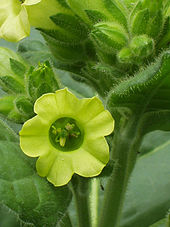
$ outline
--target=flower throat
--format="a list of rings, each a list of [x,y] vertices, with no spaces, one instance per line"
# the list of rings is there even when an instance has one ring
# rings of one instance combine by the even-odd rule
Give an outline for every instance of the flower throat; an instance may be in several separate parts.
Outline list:
[[[63,117],[56,120],[51,126],[49,130],[49,138],[52,145],[56,148],[62,151],[72,151],[78,149],[81,145],[83,141],[84,135],[83,131],[80,128],[75,119],[67,117]]]

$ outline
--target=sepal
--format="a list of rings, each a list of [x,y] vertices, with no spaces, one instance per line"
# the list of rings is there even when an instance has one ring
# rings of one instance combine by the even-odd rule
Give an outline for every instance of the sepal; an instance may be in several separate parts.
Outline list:
[[[34,103],[42,94],[49,92],[52,92],[57,90],[58,88],[59,90],[59,84],[50,64],[47,60],[45,63],[40,63],[38,67],[37,68],[31,67],[27,75],[26,76],[26,89],[29,96]]]
[[[92,39],[97,47],[98,48],[102,50],[104,49],[105,52],[110,53],[115,53],[127,44],[128,40],[128,35],[124,29],[120,24],[109,22],[102,22],[104,23],[99,23],[95,25],[94,26],[95,29],[91,32],[91,35]]]

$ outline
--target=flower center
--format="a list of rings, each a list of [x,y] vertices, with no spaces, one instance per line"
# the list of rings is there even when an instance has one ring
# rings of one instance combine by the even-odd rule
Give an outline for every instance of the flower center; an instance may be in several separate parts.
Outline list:
[[[75,119],[67,117],[63,117],[56,120],[51,126],[49,130],[49,138],[52,145],[56,148],[62,151],[72,151],[78,149],[81,145],[83,141],[84,136],[84,132],[83,131],[80,127]]]

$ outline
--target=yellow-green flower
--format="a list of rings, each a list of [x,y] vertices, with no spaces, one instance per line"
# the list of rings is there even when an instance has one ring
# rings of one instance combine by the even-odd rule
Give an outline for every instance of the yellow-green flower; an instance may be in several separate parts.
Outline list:
[[[53,29],[56,25],[51,21],[49,17],[52,15],[56,14],[57,10],[57,1],[55,0],[0,0],[0,38],[6,39],[8,41],[16,42],[26,37],[30,34],[30,25],[32,26],[44,28]]]
[[[114,121],[109,111],[105,110],[103,104],[97,97],[89,98],[79,99],[66,89],[62,89],[52,93],[46,94],[40,97],[35,103],[34,110],[37,115],[25,123],[20,133],[20,145],[24,153],[32,157],[36,157],[40,156],[37,161],[36,166],[39,175],[43,177],[47,177],[48,180],[56,186],[61,186],[68,183],[74,173],[84,177],[92,177],[100,174],[100,173],[109,160],[109,148],[104,136],[108,135],[113,131],[114,125]]]
[[[38,3],[42,0],[1,0],[0,7],[0,37],[5,39],[9,41],[18,41],[23,38],[29,35],[30,31],[30,27],[26,6],[31,5],[33,5]]]

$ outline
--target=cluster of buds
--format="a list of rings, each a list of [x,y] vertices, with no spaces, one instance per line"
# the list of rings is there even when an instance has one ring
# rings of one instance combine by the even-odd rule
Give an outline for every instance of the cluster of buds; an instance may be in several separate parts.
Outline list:
[[[58,7],[55,15],[50,16],[51,22],[55,25],[55,29],[39,27],[51,51],[57,60],[59,67],[75,73],[80,76],[74,76],[74,79],[86,81],[99,90],[103,83],[98,72],[103,71],[104,80],[107,85],[116,78],[121,78],[123,75],[132,74],[139,69],[141,65],[146,64],[154,60],[154,57],[159,54],[161,49],[166,49],[170,40],[169,33],[169,27],[170,23],[169,14],[169,4],[167,0],[149,1],[145,0],[133,1],[133,5],[130,5],[128,0],[121,1],[113,0],[101,0],[89,1],[83,0],[79,1],[75,0],[64,0],[62,1],[56,0]],[[115,85],[113,85],[108,88],[108,92]],[[110,70],[114,70],[111,76],[110,75]],[[91,78],[91,71],[94,72]],[[107,68],[109,68],[109,75]]]
[[[35,115],[33,109],[34,102],[43,94],[47,92],[52,92],[60,88],[51,66],[48,61],[44,63],[40,63],[38,67],[31,67],[16,54],[12,51],[5,48],[0,48],[0,57],[3,61],[3,65],[0,65],[0,87],[4,90],[5,94],[4,96],[0,98],[0,113],[6,116],[10,119],[21,123]]]
[[[58,62],[58,67],[75,73],[80,76],[74,78],[83,80],[91,84],[95,83],[95,87],[101,87],[102,85],[98,72],[100,66],[102,67],[100,71],[105,67],[114,68],[112,76],[104,71],[103,74],[107,85],[115,78],[115,70],[119,78],[123,75],[132,74],[139,69],[141,65],[149,63],[154,60],[154,57],[163,49],[167,49],[170,39],[170,5],[168,0],[162,0],[152,1],[144,0],[134,1],[124,0],[120,1],[116,0],[99,0],[91,1],[83,0],[79,1],[75,0],[49,0],[38,0],[12,1],[18,11],[13,14],[7,6],[8,1],[4,0],[0,8],[0,14],[3,9],[4,15],[0,21],[0,36],[8,40],[17,41],[22,38],[23,30],[27,32],[30,24],[41,31],[51,51]],[[22,27],[17,33],[21,36],[13,39],[11,37],[16,35],[15,28],[9,30],[13,24],[10,19],[13,18],[26,23],[19,23],[18,29]],[[90,75],[93,69],[93,76]],[[6,12],[3,8],[8,9]],[[98,71],[94,72],[97,67]]]

